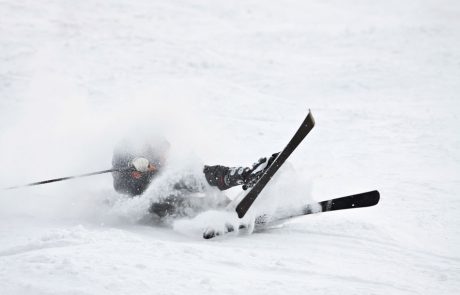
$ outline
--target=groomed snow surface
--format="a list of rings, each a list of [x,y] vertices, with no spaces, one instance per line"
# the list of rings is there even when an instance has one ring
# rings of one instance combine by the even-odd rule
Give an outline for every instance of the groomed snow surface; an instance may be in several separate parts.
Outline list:
[[[144,216],[150,199],[156,196],[153,188],[142,198],[128,199],[113,192],[110,174],[0,193],[0,295],[21,294],[460,294],[460,132],[460,2],[452,0],[377,1],[357,0],[222,1],[208,0],[137,1],[1,0],[0,11],[0,187],[110,168],[113,146],[126,134],[140,135],[155,131],[165,133],[173,146],[176,168],[193,163],[246,165],[283,148],[310,108],[318,123],[265,193],[257,200],[251,214],[289,203],[316,201],[377,189],[381,192],[381,202],[376,207],[306,216],[262,232],[233,234],[211,240],[202,240],[200,227],[234,218],[226,213],[211,211],[195,220],[183,220],[172,226],[156,226]],[[240,193],[238,188],[227,193],[232,199]]]

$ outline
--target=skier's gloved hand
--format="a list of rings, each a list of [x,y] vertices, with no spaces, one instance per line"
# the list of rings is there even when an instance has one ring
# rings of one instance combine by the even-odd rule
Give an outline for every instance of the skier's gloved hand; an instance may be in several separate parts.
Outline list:
[[[141,172],[145,172],[150,171],[151,166],[148,159],[141,157],[137,157],[131,161],[131,165],[138,171]]]

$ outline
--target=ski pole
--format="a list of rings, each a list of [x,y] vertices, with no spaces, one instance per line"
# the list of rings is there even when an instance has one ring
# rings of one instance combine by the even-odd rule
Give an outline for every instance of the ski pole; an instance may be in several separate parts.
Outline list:
[[[49,183],[62,181],[72,179],[85,177],[102,174],[113,172],[121,172],[131,170],[132,168],[117,169],[113,168],[111,169],[110,169],[94,172],[83,174],[71,176],[52,179],[46,180],[15,186],[4,188],[6,190],[14,189],[32,186],[40,185]]]

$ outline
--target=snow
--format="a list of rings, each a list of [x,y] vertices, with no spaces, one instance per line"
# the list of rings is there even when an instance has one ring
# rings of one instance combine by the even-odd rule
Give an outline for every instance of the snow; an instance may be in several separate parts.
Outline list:
[[[264,232],[231,234],[208,241],[201,238],[198,228],[209,221],[234,218],[211,211],[196,220],[176,223],[174,228],[154,226],[142,217],[146,204],[145,199],[127,200],[113,192],[110,174],[12,191],[0,191],[0,294],[414,294],[460,294],[460,200],[460,139],[458,135],[460,103],[460,4],[455,0],[366,1],[362,0],[216,1],[207,0],[185,1],[108,1],[0,0],[0,187],[109,168],[113,147],[124,133],[166,132],[177,153],[210,164],[247,165],[282,148],[311,108],[317,125],[291,158],[284,180],[274,184],[256,201],[254,210],[272,209],[283,202],[321,200],[377,189],[381,192],[381,203],[376,207],[302,217]],[[234,198],[240,192],[233,188],[228,194]]]

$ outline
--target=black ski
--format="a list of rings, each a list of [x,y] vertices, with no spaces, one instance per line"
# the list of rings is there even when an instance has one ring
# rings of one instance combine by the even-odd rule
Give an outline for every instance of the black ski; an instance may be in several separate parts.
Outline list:
[[[377,205],[380,199],[379,191],[375,190],[367,192],[323,201],[318,203],[308,204],[298,212],[282,215],[284,214],[277,214],[277,217],[271,219],[269,215],[264,215],[257,217],[255,223],[257,227],[263,226],[267,226],[274,223],[301,216],[319,213],[333,211],[348,209],[368,207],[372,206]]]
[[[236,211],[240,219],[244,216],[247,212],[260,193],[266,185],[282,165],[312,129],[315,124],[315,122],[310,110],[307,116],[295,134],[284,149],[279,154],[271,165],[258,181],[256,183],[248,193],[240,202],[236,207]]]
[[[379,191],[375,190],[367,192],[333,199],[327,200],[317,203],[309,204],[307,205],[297,212],[286,214],[276,214],[275,217],[268,215],[262,215],[256,218],[255,223],[255,230],[259,231],[272,225],[274,225],[290,219],[306,215],[339,210],[368,207],[377,205],[380,199]],[[222,234],[211,229],[207,229],[203,234],[203,238],[208,239],[218,236]],[[226,233],[232,232],[234,231],[234,227],[228,227]],[[238,229],[245,229],[246,225],[241,225]]]

